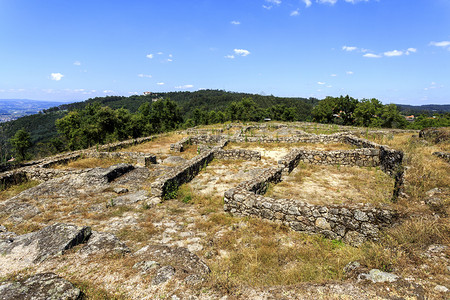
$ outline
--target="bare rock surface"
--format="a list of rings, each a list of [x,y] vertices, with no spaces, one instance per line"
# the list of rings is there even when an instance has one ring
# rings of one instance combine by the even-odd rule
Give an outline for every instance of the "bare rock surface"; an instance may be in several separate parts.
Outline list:
[[[83,257],[86,257],[90,255],[102,253],[110,253],[122,255],[125,254],[130,253],[130,249],[113,234],[112,233],[102,232],[93,231],[87,243],[84,247],[79,250],[79,254]]]
[[[110,202],[107,206],[113,206],[128,205],[147,200],[149,199],[148,194],[148,192],[144,190],[141,190],[134,193],[132,193],[125,195],[120,196],[113,199],[112,198]]]
[[[15,300],[19,299],[28,300],[73,300],[82,299],[82,295],[81,291],[68,281],[60,277],[53,273],[43,273],[41,274],[37,274],[24,280],[16,281],[7,281],[0,283],[0,300]]]
[[[90,227],[81,227],[58,223],[46,227],[39,231],[23,235],[17,236],[7,240],[0,240],[0,253],[3,253],[0,257],[0,275],[13,272],[20,269],[42,262],[52,256],[61,254],[66,250],[86,241],[89,237],[91,233]]]
[[[0,215],[9,215],[9,220],[16,223],[22,222],[24,220],[31,218],[40,213],[40,210],[35,206],[29,203],[25,202],[18,201],[14,199],[13,200],[9,200],[1,204],[0,205]]]

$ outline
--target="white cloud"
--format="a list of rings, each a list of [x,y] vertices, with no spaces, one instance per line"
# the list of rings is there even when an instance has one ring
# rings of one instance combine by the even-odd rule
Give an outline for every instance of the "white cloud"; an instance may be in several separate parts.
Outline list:
[[[235,57],[234,55],[226,55],[225,58],[232,59],[236,58]]]
[[[240,25],[241,24],[240,21],[234,21],[236,20],[229,22],[233,25]]]
[[[324,83],[326,82],[319,82],[321,81],[317,82],[317,84],[322,85],[326,84]]]
[[[133,95],[137,95],[140,93],[136,92],[128,92],[128,94]]]
[[[299,13],[299,9],[295,10],[290,13],[290,16],[297,16],[301,13]]]
[[[336,75],[338,74],[332,74],[329,76],[334,77],[338,76]]]
[[[164,82],[160,82],[156,83],[157,85],[161,86],[165,84]]]
[[[430,42],[430,45],[440,47],[445,47],[443,48],[450,46],[450,41],[443,41],[439,42]]]
[[[172,62],[174,60],[170,58],[166,60],[168,61],[166,62]]]
[[[329,4],[333,5],[338,1],[336,0],[316,0],[316,2],[323,4]]]
[[[401,56],[405,53],[403,51],[395,50],[391,51],[384,52],[384,55],[390,57],[397,56]]]
[[[76,66],[80,66],[81,64],[81,62],[80,61],[76,61],[72,64]]]
[[[64,76],[63,74],[59,73],[51,73],[51,80],[60,81]]]
[[[155,56],[153,54],[149,54],[145,56],[148,58],[151,59]]]
[[[332,88],[332,85],[327,85],[329,86],[325,86],[328,88]]]
[[[417,49],[415,48],[408,48],[406,52],[405,53],[406,55],[410,55],[412,53],[416,53],[417,51]]]
[[[245,56],[249,55],[251,53],[247,50],[243,49],[234,49],[234,52],[236,55]]]
[[[355,73],[352,71],[347,71],[346,74],[348,75],[352,75]]]
[[[152,78],[152,75],[142,74],[138,74],[138,77],[143,78]]]
[[[344,1],[350,3],[355,4],[359,2],[367,2],[370,0],[346,0]]]
[[[190,84],[186,85],[178,86],[174,87],[177,89],[186,89],[193,88],[194,86]]]
[[[161,55],[163,54],[163,52],[159,52],[156,54]]]
[[[104,90],[103,93],[106,94],[111,94],[115,92],[112,90]]]
[[[167,55],[171,58],[174,56],[171,54]]]
[[[370,58],[380,58],[381,56],[376,54],[370,53],[366,53],[368,54],[364,54],[363,57]]]
[[[266,0],[266,2],[275,4],[276,5],[280,5],[282,1],[280,0]]]
[[[267,10],[269,10],[273,7],[271,6],[270,6],[262,5],[263,8]]]
[[[306,7],[310,7],[312,4],[311,0],[303,0],[304,4],[305,2]]]
[[[351,46],[344,46],[343,45],[342,50],[347,51],[353,51],[357,50],[357,47]]]

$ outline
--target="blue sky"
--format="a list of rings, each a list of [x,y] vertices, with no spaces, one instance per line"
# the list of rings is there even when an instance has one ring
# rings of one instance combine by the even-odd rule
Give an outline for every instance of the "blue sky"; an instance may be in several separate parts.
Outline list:
[[[419,104],[450,104],[450,0],[145,0],[0,0],[0,98],[22,98],[46,100],[79,101],[98,96],[141,94],[145,91],[157,92],[208,89],[221,89],[229,91],[271,94],[279,96],[317,97],[349,95],[359,99],[376,97],[384,103]]]

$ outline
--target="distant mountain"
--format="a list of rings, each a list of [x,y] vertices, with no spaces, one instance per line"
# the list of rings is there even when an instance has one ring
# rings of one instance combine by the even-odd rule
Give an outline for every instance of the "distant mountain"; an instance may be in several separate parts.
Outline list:
[[[399,109],[403,114],[412,115],[426,114],[431,115],[438,113],[438,114],[449,113],[450,113],[450,105],[446,104],[442,105],[432,104],[417,106],[410,105],[396,104]]]
[[[9,121],[17,119],[24,116],[36,114],[46,109],[68,103],[69,102],[58,101],[60,102],[51,101],[47,101],[24,99],[0,99],[0,123]]]
[[[60,102],[50,101],[35,100],[25,99],[0,99],[0,111],[12,110],[29,111],[33,110],[36,111],[47,109],[54,106],[58,106],[69,102],[59,101]]]

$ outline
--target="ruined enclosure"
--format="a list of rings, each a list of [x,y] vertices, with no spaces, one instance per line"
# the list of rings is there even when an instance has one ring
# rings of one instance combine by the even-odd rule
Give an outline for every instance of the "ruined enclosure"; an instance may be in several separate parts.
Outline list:
[[[10,235],[19,241],[24,233],[36,232],[37,236],[49,231],[46,226],[59,222],[89,228],[94,232],[89,238],[59,258],[52,258],[39,264],[40,270],[59,270],[57,274],[71,281],[75,278],[89,280],[111,291],[118,282],[137,295],[156,295],[163,284],[160,275],[165,271],[178,280],[169,282],[181,282],[183,287],[198,279],[224,284],[229,273],[246,285],[266,286],[344,279],[343,268],[365,252],[384,243],[370,243],[385,235],[380,233],[390,227],[387,234],[405,222],[396,209],[402,210],[404,203],[395,204],[394,191],[402,185],[402,153],[383,145],[382,139],[378,144],[330,126],[328,133],[321,125],[308,131],[306,126],[268,124],[247,126],[232,124],[150,137],[139,142],[131,141],[113,146],[109,145],[53,157],[0,175],[15,185],[28,180],[32,181],[0,197],[0,224],[15,233],[0,231],[0,237]],[[11,263],[9,251],[2,259],[17,271],[24,265]],[[101,274],[112,271],[114,277],[103,280]],[[194,264],[193,270],[185,269],[186,258]],[[160,256],[161,251],[167,254],[167,261]]]
[[[3,184],[25,179],[44,181],[60,176],[83,172],[74,168],[55,167],[86,159],[105,159],[115,163],[131,163],[141,168],[146,166],[151,188],[149,197],[167,199],[174,198],[180,185],[187,183],[193,189],[205,195],[224,195],[224,210],[239,215],[253,215],[281,223],[295,230],[321,234],[334,239],[341,239],[356,245],[367,239],[376,239],[380,229],[395,223],[397,213],[388,209],[390,202],[395,199],[402,184],[402,153],[345,132],[317,135],[286,126],[270,127],[264,126],[229,127],[223,129],[209,130],[210,134],[189,135],[184,133],[159,136],[145,139],[137,143],[124,143],[113,146],[102,146],[110,152],[91,150],[69,154],[4,174]]]

